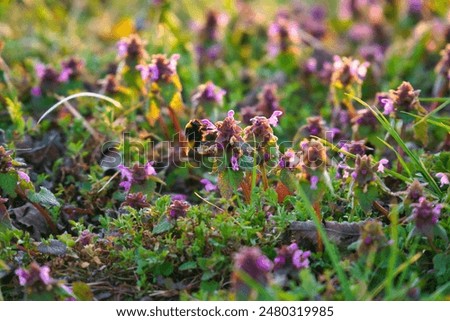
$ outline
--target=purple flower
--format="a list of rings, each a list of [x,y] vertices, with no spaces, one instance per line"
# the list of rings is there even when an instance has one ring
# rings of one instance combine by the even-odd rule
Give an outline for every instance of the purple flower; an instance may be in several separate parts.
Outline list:
[[[171,196],[171,200],[173,201],[177,200],[182,201],[186,201],[187,199],[187,195],[183,194],[179,194],[180,193],[176,194],[170,194]]]
[[[153,82],[159,79],[159,72],[157,66],[153,64],[143,65],[141,64],[136,66],[136,70],[140,71],[141,77],[146,83],[148,81]]]
[[[202,119],[201,122],[204,126],[205,126],[206,130],[211,131],[216,131],[217,129],[217,128],[210,120],[206,119]]]
[[[61,63],[62,67],[62,71],[60,75],[60,78],[64,79],[66,76],[62,74],[67,74],[67,79],[66,81],[69,79],[73,79],[79,76],[82,72],[84,65],[84,61],[80,59],[73,57]]]
[[[139,193],[131,193],[127,194],[125,201],[121,204],[122,208],[124,206],[129,206],[136,209],[140,209],[150,207],[150,205],[147,201],[147,196],[141,192],[137,192]],[[124,185],[128,186],[128,183]]]
[[[186,201],[174,200],[168,209],[170,218],[174,219],[178,219],[180,217],[185,217],[189,208],[190,208],[190,204]]]
[[[284,245],[279,249],[277,249],[277,255],[274,260],[275,265],[274,266],[274,270],[279,270],[285,267],[292,267],[296,269],[301,269],[309,267],[309,258],[312,252],[308,251],[303,251],[299,249],[297,243],[292,243],[290,246]]]
[[[148,55],[145,49],[145,43],[137,34],[133,34],[128,37],[123,38],[117,42],[117,53],[120,58],[124,58],[128,59],[132,61],[139,62],[146,59]]]
[[[35,68],[35,71],[36,75],[40,80],[43,79],[44,76],[46,72],[47,67],[43,64],[41,63],[37,63],[34,68]]]
[[[276,18],[274,22],[269,26],[268,31],[268,52],[270,56],[275,56],[280,53],[284,53],[295,50],[295,46],[300,43],[299,28],[298,24],[293,20],[290,19],[289,16],[283,13],[279,13]]]
[[[273,113],[268,120],[269,120],[269,124],[274,127],[276,127],[278,124],[278,119],[283,113],[284,112],[277,110],[279,111],[274,111]]]
[[[15,273],[18,277],[19,279],[19,283],[21,286],[25,286],[27,283],[30,277],[29,273],[24,269],[22,268],[20,268],[16,270]]]
[[[353,179],[354,179],[358,186],[363,187],[365,187],[370,183],[375,180],[375,176],[373,170],[373,166],[371,165],[372,159],[370,155],[369,156],[365,155],[361,157],[360,155],[357,155],[355,163],[355,167],[354,171],[351,175]]]
[[[88,230],[85,230],[81,232],[79,237],[77,241],[83,246],[85,246],[91,243],[95,234],[94,234]]]
[[[368,220],[361,228],[360,236],[359,240],[358,253],[361,255],[380,248],[386,245],[387,241],[383,231],[383,227],[380,221],[373,220]]]
[[[124,188],[127,193],[133,184],[142,185],[146,181],[149,176],[153,176],[157,174],[153,166],[152,167],[153,162],[149,162],[143,167],[139,166],[139,164],[135,164],[131,169],[123,165],[122,164],[118,166],[119,172],[120,170],[122,180],[119,186]]]
[[[385,165],[386,165],[390,162],[386,159],[381,159],[378,163],[377,173],[378,172],[384,173]]]
[[[242,142],[243,138],[241,137],[242,129],[239,125],[239,122],[234,119],[235,111],[231,110],[227,112],[227,117],[223,121],[219,121],[215,124],[217,131],[216,144],[217,142],[219,148],[226,149],[234,146],[235,143]]]
[[[28,182],[29,184],[30,180],[30,177],[25,172],[21,171],[17,171],[17,173],[20,179],[26,181],[24,182]]]
[[[50,276],[50,268],[47,266],[40,266],[34,262],[30,264],[29,269],[20,268],[15,271],[15,274],[18,276],[20,285],[29,287],[39,282],[45,285],[50,285],[56,282]]]
[[[308,268],[309,266],[309,259],[308,259],[311,254],[311,252],[310,251],[306,251],[304,252],[300,250],[296,250],[292,256],[292,263],[295,268],[299,269]]]
[[[63,68],[58,77],[58,81],[64,83],[68,81],[72,73],[72,70],[69,68]]]
[[[239,169],[238,158],[234,155],[232,155],[231,160],[232,170],[234,171],[238,171]]]
[[[410,185],[407,190],[406,193],[406,200],[410,202],[417,203],[422,196],[424,195],[423,188],[423,187],[417,179],[415,179]]]
[[[440,172],[441,173],[437,173],[436,176],[439,180],[440,178],[440,187],[443,187],[445,185],[449,185],[450,183],[448,175],[444,173]]]
[[[35,97],[39,97],[42,96],[42,91],[40,87],[38,86],[36,86],[31,89],[31,95]]]
[[[393,102],[395,110],[405,111],[407,112],[411,112],[420,108],[420,104],[419,99],[420,90],[415,90],[409,82],[404,82],[395,90],[390,90],[390,97]]]
[[[259,248],[253,247],[244,247],[239,252],[234,255],[234,269],[232,279],[233,287],[237,295],[243,298],[247,298],[250,294],[251,289],[240,275],[240,273],[244,273],[255,281],[264,286],[269,282],[269,273],[273,267],[273,263],[263,254]]]
[[[370,63],[366,62],[362,63],[358,60],[346,57],[334,56],[333,71],[332,77],[332,81],[335,85],[342,86],[346,87],[354,83],[361,84],[364,79],[365,79],[367,72]]]
[[[440,214],[441,210],[443,206],[440,204],[434,204],[428,201],[427,201],[425,197],[421,197],[419,200],[419,203],[415,203],[411,204],[413,210],[411,216],[415,223],[417,230],[427,236],[431,236],[433,231],[433,227],[437,224]]]
[[[217,190],[217,186],[212,183],[212,182],[205,178],[203,179],[202,179],[199,181],[203,184],[206,191],[209,192]]]
[[[317,185],[319,181],[319,177],[317,176],[312,176],[310,179],[310,186],[311,190],[317,190]]]
[[[395,110],[394,108],[394,104],[392,100],[388,98],[383,98],[385,99],[381,99],[381,103],[384,109],[383,114],[388,115],[393,114]]]
[[[118,41],[116,45],[117,49],[118,56],[121,58],[122,58],[126,57],[127,53],[128,46],[128,42],[124,39],[122,39]]]
[[[152,55],[151,68],[151,74],[155,81],[169,83],[172,79],[173,76],[177,74],[177,63],[180,58],[180,54],[174,54],[169,58],[165,55],[162,54]],[[157,74],[157,78],[155,78],[156,76]]]
[[[226,93],[226,91],[215,85],[210,81],[206,82],[208,83],[203,84],[198,87],[196,93],[192,97],[192,101],[194,105],[199,105],[203,103],[215,103],[221,105],[223,102],[223,98]]]

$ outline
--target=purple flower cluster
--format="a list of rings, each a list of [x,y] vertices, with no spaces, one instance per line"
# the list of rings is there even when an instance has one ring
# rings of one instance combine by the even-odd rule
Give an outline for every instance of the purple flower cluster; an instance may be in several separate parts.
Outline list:
[[[223,103],[223,98],[226,93],[226,91],[219,87],[215,85],[210,81],[199,86],[196,91],[192,97],[192,101],[195,106],[201,105],[207,103],[214,103],[220,105]]]
[[[133,34],[128,37],[122,38],[117,44],[117,53],[120,59],[126,59],[127,63],[138,63],[143,60],[147,59],[148,55],[145,49],[145,43],[137,34]]]
[[[125,200],[121,205],[122,206],[129,206],[136,209],[141,209],[145,208],[150,207],[150,205],[147,201],[147,195],[146,195],[141,192],[137,192],[139,193],[128,193]]]
[[[181,217],[185,217],[189,208],[190,208],[190,204],[188,202],[180,200],[174,200],[168,209],[169,216],[171,219],[175,219],[175,220]]]
[[[290,17],[286,11],[280,11],[277,15],[274,22],[269,26],[268,31],[268,52],[270,56],[276,56],[281,53],[293,52],[297,51],[297,46],[300,42],[299,30],[299,26],[297,22]]]
[[[376,165],[372,165],[372,156],[362,155],[364,156],[357,155],[355,163],[355,167],[351,175],[355,182],[359,187],[366,188],[368,184],[369,184],[375,180],[375,172],[379,172],[383,173],[386,165],[388,164],[388,160],[384,159],[380,160]]]
[[[217,189],[217,185],[214,184],[209,180],[205,178],[200,180],[200,183],[204,185],[205,190],[208,192],[216,191]]]
[[[244,273],[253,280],[264,286],[269,282],[271,272],[274,264],[263,254],[259,248],[253,247],[244,247],[239,252],[234,255],[234,269],[232,278],[233,288],[238,296],[248,297],[250,294],[250,288],[240,274]]]
[[[241,115],[244,123],[249,124],[251,123],[251,119],[257,116],[261,116],[270,117],[276,111],[283,111],[279,104],[279,100],[277,96],[277,86],[274,84],[269,84],[264,86],[262,92],[258,96],[258,102],[256,105],[243,107],[241,110]]]
[[[118,168],[121,174],[122,180],[119,186],[124,188],[127,193],[134,184],[142,185],[146,181],[148,177],[153,176],[157,174],[153,166],[153,162],[149,162],[144,166],[140,166],[139,164],[135,164],[133,167],[129,168],[121,164]]]
[[[292,267],[298,270],[310,267],[309,266],[309,258],[312,252],[308,251],[303,251],[299,249],[297,243],[293,243],[289,246],[285,245],[281,247],[281,248],[277,250],[277,255],[274,260],[274,271],[279,270],[288,267]]]
[[[206,18],[205,24],[203,26],[195,28],[199,37],[199,41],[196,46],[195,49],[197,56],[197,60],[200,67],[202,67],[206,64],[214,62],[222,55],[223,48],[220,42],[220,29],[225,26],[228,22],[228,17],[224,14],[212,10],[207,13]]]
[[[345,88],[353,84],[361,84],[365,78],[370,64],[367,62],[362,63],[358,60],[346,57],[334,56],[333,68],[333,72],[331,78],[333,85],[337,87],[343,87]]]
[[[387,244],[387,240],[384,234],[383,229],[381,222],[374,220],[369,220],[361,227],[360,238],[358,249],[358,254],[365,254],[371,251],[379,249]]]
[[[425,199],[425,197],[421,197],[418,203],[411,204],[413,210],[411,216],[412,220],[414,220],[417,230],[423,234],[427,236],[432,236],[434,226],[436,225],[439,219],[441,210],[444,207],[440,204],[435,204]]]
[[[47,266],[39,266],[36,262],[30,264],[29,269],[20,268],[15,271],[15,274],[18,276],[20,285],[22,286],[31,287],[37,285],[42,285],[47,286],[55,284],[56,281],[50,276],[50,268]]]
[[[180,58],[180,55],[174,54],[169,58],[165,55],[162,54],[152,55],[151,63],[146,65],[147,64],[140,64],[136,66],[136,70],[140,71],[141,77],[145,82],[163,82],[167,83],[171,82],[173,76],[177,74],[177,63]]]
[[[83,246],[85,246],[91,244],[95,235],[95,234],[89,231],[89,230],[85,230],[81,232],[77,241],[78,242]]]

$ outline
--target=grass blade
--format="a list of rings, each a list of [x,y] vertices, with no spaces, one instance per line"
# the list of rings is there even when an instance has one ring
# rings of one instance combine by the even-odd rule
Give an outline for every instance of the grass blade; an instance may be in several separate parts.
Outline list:
[[[346,94],[367,108],[370,109],[377,119],[381,124],[389,133],[396,141],[406,154],[409,156],[433,190],[439,197],[443,195],[437,183],[433,178],[426,168],[422,161],[407,147],[405,143],[395,129],[391,125],[382,113],[374,106],[373,107],[364,102],[364,101],[353,95]]]
[[[37,123],[38,124],[49,114],[58,107],[63,104],[72,99],[82,97],[92,97],[108,101],[109,102],[115,106],[115,107],[120,108],[122,107],[120,103],[117,101],[111,98],[104,95],[99,94],[90,92],[81,92],[64,98],[54,105],[47,110],[40,118]]]

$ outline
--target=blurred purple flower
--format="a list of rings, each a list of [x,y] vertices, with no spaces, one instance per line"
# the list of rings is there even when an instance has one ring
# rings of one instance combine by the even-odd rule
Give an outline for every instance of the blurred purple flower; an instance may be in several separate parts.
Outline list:
[[[449,185],[450,183],[448,175],[444,173],[440,172],[436,174],[436,176],[439,180],[440,178],[440,187],[443,187],[445,185]]]
[[[26,181],[24,182],[28,182],[29,184],[30,180],[30,177],[25,172],[21,171],[17,171],[17,173],[20,179]]]
[[[275,110],[268,120],[270,125],[274,127],[276,127],[278,124],[278,118],[284,113],[281,111],[277,110],[276,112]]]
[[[204,178],[200,180],[200,184],[201,183],[203,184],[206,191],[209,192],[217,190],[217,186],[212,183],[211,181],[205,178]]]
[[[234,255],[234,269],[232,279],[233,287],[238,296],[248,299],[251,289],[238,273],[244,273],[255,281],[264,286],[269,282],[269,273],[273,267],[273,263],[263,254],[259,248],[255,247],[243,247],[239,252]]]
[[[85,230],[81,232],[77,241],[78,242],[83,246],[85,246],[91,243],[95,234],[86,229],[87,230]]]
[[[381,99],[381,103],[384,109],[383,114],[388,115],[393,114],[395,110],[394,108],[394,104],[392,100],[388,98],[383,98],[385,99]]]
[[[144,82],[150,81],[151,82],[155,81],[159,79],[159,72],[157,67],[155,64],[151,64],[145,65],[140,64],[135,67],[139,71]]]
[[[298,23],[290,19],[288,15],[279,13],[276,18],[274,22],[269,26],[268,31],[268,52],[270,56],[275,56],[281,53],[285,53],[296,49],[294,47],[300,43],[299,28]]]
[[[36,262],[30,264],[29,269],[20,268],[15,271],[15,274],[18,276],[20,285],[25,286],[33,286],[35,283],[40,282],[45,285],[49,285],[55,282],[50,276],[50,268],[47,266],[39,266]]]
[[[415,223],[417,229],[422,233],[427,236],[431,236],[433,228],[437,223],[439,219],[441,210],[444,207],[440,204],[434,204],[428,201],[425,197],[421,197],[418,203],[411,204],[413,210],[411,216]]]
[[[219,87],[215,85],[210,81],[197,87],[197,90],[192,97],[192,101],[194,105],[199,105],[203,103],[214,103],[222,105],[223,101],[223,98],[226,93],[226,91]]]
[[[239,169],[238,158],[234,155],[232,155],[231,160],[232,170],[234,171],[238,171]]]
[[[36,86],[31,89],[31,95],[35,97],[39,97],[42,96],[42,91],[40,87],[38,86]]]
[[[299,249],[297,243],[292,243],[290,246],[284,245],[279,249],[277,249],[277,255],[274,260],[274,271],[279,270],[282,268],[291,266],[297,269],[309,268],[309,258],[312,252],[308,251],[303,251]]]
[[[386,165],[390,162],[386,159],[381,159],[378,163],[377,173],[378,172],[384,173],[385,165]]]
[[[319,181],[319,177],[317,176],[311,176],[310,181],[310,189],[313,190],[317,190],[317,185]]]

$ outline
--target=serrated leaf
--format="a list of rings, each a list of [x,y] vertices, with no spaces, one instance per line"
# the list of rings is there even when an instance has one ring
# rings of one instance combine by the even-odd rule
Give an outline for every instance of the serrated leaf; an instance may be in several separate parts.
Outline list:
[[[160,234],[168,231],[174,227],[173,223],[168,220],[169,219],[165,217],[153,228],[152,233],[155,234]]]
[[[222,197],[226,198],[230,198],[237,193],[237,189],[242,181],[244,176],[243,172],[239,171],[235,171],[228,169],[219,174],[218,179],[218,186]]]
[[[51,191],[44,187],[41,187],[39,192],[37,192],[30,190],[27,191],[27,197],[33,202],[38,203],[46,207],[60,206],[60,204],[54,195]]]
[[[178,269],[179,269],[179,271],[189,270],[197,268],[197,263],[193,261],[188,261],[190,262],[186,262],[180,265]]]
[[[16,195],[15,189],[17,185],[18,179],[17,173],[13,172],[9,172],[5,173],[0,173],[0,189],[7,195],[13,197],[17,196]]]
[[[355,191],[355,196],[357,200],[363,211],[367,213],[371,211],[373,202],[377,199],[378,195],[378,189],[376,185],[369,185],[367,191],[364,192],[362,188],[356,188]]]

